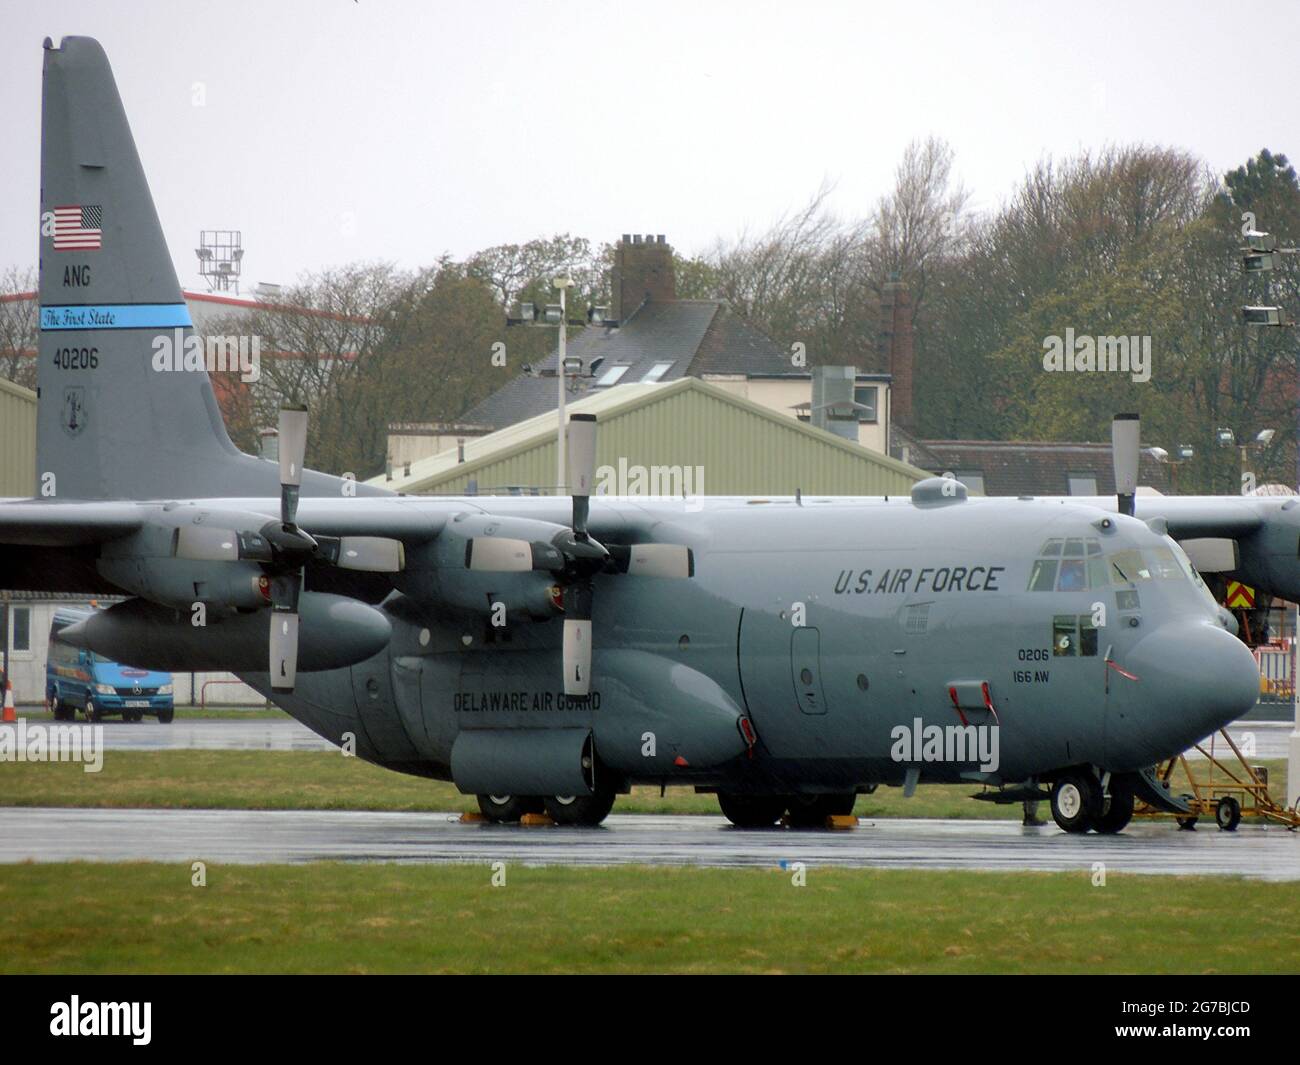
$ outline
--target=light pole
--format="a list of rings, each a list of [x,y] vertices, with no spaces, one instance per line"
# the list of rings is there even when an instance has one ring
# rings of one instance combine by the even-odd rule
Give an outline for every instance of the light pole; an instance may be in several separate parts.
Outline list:
[[[558,397],[557,468],[557,483],[559,494],[563,494],[567,475],[566,468],[565,437],[566,407],[566,385],[567,302],[566,297],[567,289],[573,285],[573,279],[567,275],[553,279],[553,286],[560,294],[559,344],[557,370]]]
[[[1250,211],[1242,213],[1242,232],[1247,244],[1241,249],[1243,267],[1247,274],[1267,275],[1280,264],[1280,256],[1300,254],[1299,248],[1278,248],[1276,238],[1255,228],[1256,216]],[[1293,693],[1294,725],[1288,741],[1287,805],[1300,810],[1300,682],[1300,610],[1298,610],[1295,637],[1292,644],[1291,667]],[[1294,323],[1283,307],[1271,305],[1256,305],[1242,307],[1243,320],[1248,325],[1277,328],[1294,328]],[[1297,488],[1300,489],[1300,405],[1296,407],[1296,468]],[[1268,430],[1269,440],[1274,434]]]

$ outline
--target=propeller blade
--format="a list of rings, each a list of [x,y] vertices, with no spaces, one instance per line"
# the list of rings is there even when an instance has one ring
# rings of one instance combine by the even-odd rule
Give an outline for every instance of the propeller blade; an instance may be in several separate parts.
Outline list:
[[[592,646],[591,640],[592,632],[591,620],[592,588],[589,582],[578,582],[567,587],[564,594],[565,616],[563,628],[563,655],[564,689],[566,695],[584,697],[590,695],[590,685]]]
[[[650,543],[627,546],[611,545],[607,548],[614,560],[618,571],[633,576],[654,577],[672,579],[681,579],[694,577],[694,559],[692,550],[682,545]]]
[[[380,573],[399,573],[404,567],[404,546],[402,541],[385,537],[346,536],[340,538],[318,537],[316,539],[322,550],[320,558],[345,570]]]
[[[270,596],[273,608],[270,621],[269,664],[273,691],[292,692],[295,682],[298,651],[299,619],[297,609],[303,578],[302,571],[277,575],[271,579]]]
[[[279,411],[278,440],[281,489],[281,519],[284,524],[292,525],[295,520],[305,454],[308,422],[307,407],[285,405]]]
[[[202,525],[187,525],[178,528],[174,555],[178,558],[197,561],[237,561],[240,557],[240,540],[237,531]]]
[[[1119,512],[1131,516],[1135,515],[1135,499],[1139,468],[1140,438],[1140,422],[1138,413],[1116,415],[1112,423],[1112,457]]]
[[[474,571],[491,572],[527,572],[533,570],[533,547],[529,541],[500,537],[476,537],[468,540],[466,548],[466,568]]]
[[[567,466],[567,486],[573,498],[573,531],[581,539],[586,538],[590,495],[595,473],[597,417],[591,414],[573,414],[566,427],[565,443]]]
[[[590,694],[591,641],[591,621],[566,618],[564,622],[563,639],[564,693],[570,696],[585,697]]]
[[[299,618],[297,613],[274,609],[271,613],[269,655],[272,689],[277,692],[291,692],[295,685],[298,650]]]

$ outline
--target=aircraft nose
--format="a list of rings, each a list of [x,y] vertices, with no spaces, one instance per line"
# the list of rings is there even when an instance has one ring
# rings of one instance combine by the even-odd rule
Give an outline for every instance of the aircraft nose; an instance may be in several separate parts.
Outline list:
[[[1163,624],[1140,641],[1120,665],[1139,678],[1136,682],[1111,679],[1111,693],[1119,696],[1108,709],[1107,756],[1114,769],[1141,768],[1177,754],[1247,712],[1259,699],[1259,668],[1252,654],[1234,635],[1215,625],[1205,623]]]

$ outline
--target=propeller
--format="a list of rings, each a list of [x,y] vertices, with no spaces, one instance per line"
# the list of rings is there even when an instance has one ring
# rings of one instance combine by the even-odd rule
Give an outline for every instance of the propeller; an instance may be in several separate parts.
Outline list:
[[[278,526],[268,525],[264,532],[281,566],[289,569],[272,577],[270,592],[272,611],[269,645],[272,689],[277,692],[291,692],[295,685],[299,628],[298,603],[303,581],[305,564],[319,549],[318,543],[296,525],[296,520],[307,434],[307,411],[305,406],[285,406],[279,412],[279,461],[281,488],[281,519]]]
[[[240,530],[193,523],[177,528],[174,554],[181,559],[210,562],[258,562],[268,577],[271,612],[268,649],[273,691],[292,692],[295,683],[298,655],[299,629],[298,607],[307,563],[316,562],[354,571],[384,573],[400,572],[404,566],[404,546],[400,540],[381,537],[312,535],[296,523],[307,437],[308,413],[305,406],[283,406],[279,413],[280,517],[255,529]],[[249,514],[250,525],[265,518]]]
[[[554,573],[563,590],[564,617],[562,646],[564,694],[581,698],[591,695],[591,675],[593,582],[598,573],[665,578],[691,578],[694,574],[694,553],[684,545],[657,543],[605,546],[592,537],[588,528],[591,488],[594,481],[596,450],[596,415],[572,414],[565,430],[567,481],[572,498],[571,526],[557,531],[548,542],[490,536],[472,537],[466,545],[466,568],[484,572],[525,572],[541,570]]]
[[[568,485],[572,498],[572,519],[571,540],[562,533],[553,542],[569,563],[570,576],[564,587],[563,600],[565,613],[562,648],[565,695],[585,697],[590,694],[591,637],[591,615],[594,592],[592,581],[595,573],[604,568],[610,557],[604,547],[590,537],[587,530],[591,484],[595,469],[596,415],[582,413],[571,415],[565,433]]]
[[[1129,516],[1135,516],[1135,500],[1139,468],[1140,432],[1140,417],[1137,413],[1117,414],[1112,421],[1112,457],[1119,512]]]

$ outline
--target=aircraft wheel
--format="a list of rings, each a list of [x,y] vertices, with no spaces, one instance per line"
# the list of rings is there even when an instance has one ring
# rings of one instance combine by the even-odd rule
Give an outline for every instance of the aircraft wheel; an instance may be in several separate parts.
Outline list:
[[[157,714],[157,721],[162,724],[168,724],[172,722],[174,717],[174,708],[161,710]]]
[[[95,705],[93,700],[88,698],[86,701],[84,709],[86,720],[90,722],[98,722],[102,720],[102,714]]]
[[[1175,819],[1178,826],[1179,830],[1186,831],[1194,831],[1199,818],[1194,817],[1180,817]]]
[[[527,813],[540,813],[543,809],[543,800],[539,797],[534,797],[503,795],[489,795],[479,794],[477,800],[480,810],[487,819],[495,823],[516,823]]]
[[[781,796],[758,796],[720,792],[717,796],[722,813],[734,826],[741,828],[755,828],[770,827],[776,823],[785,811],[787,799]]]
[[[1241,807],[1239,801],[1231,796],[1223,796],[1216,805],[1215,814],[1216,822],[1221,830],[1228,831],[1235,831],[1241,820]]]
[[[1054,819],[1060,828],[1068,833],[1085,834],[1093,825],[1094,819],[1100,812],[1100,790],[1097,783],[1088,773],[1070,773],[1057,780],[1051,793],[1051,808]]]
[[[600,824],[610,812],[615,802],[615,792],[611,789],[599,789],[592,794],[585,796],[547,796],[544,801],[545,812],[559,825],[578,826],[595,826]]]
[[[1112,783],[1111,794],[1104,802],[1103,812],[1094,819],[1093,826],[1098,833],[1113,834],[1122,831],[1131,821],[1135,803],[1134,794],[1130,788],[1121,783]]]

